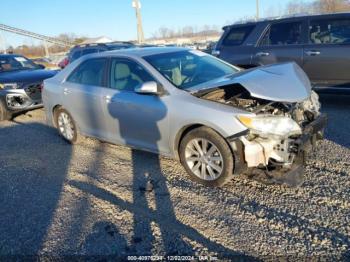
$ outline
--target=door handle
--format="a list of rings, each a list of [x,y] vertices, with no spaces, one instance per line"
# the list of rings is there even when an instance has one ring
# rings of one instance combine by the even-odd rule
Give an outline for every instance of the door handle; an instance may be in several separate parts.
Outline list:
[[[70,93],[69,89],[68,88],[64,88],[63,91],[64,95],[66,95]]]
[[[259,52],[255,54],[257,55],[255,56],[260,57],[268,56],[271,54],[268,52]]]
[[[321,52],[319,51],[314,50],[310,50],[305,52],[307,54],[305,55],[312,56],[316,56],[321,54]]]

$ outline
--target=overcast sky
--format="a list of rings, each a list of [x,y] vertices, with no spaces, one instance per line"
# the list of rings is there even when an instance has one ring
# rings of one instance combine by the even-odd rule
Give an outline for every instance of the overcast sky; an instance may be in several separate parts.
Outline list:
[[[10,0],[1,0],[1,10],[0,23],[16,27],[41,34],[53,36],[63,33],[72,33],[90,37],[107,36],[115,40],[129,40],[136,39],[136,27],[135,12],[131,5],[131,0]],[[153,33],[163,26],[176,29],[189,25],[199,28],[204,25],[216,25],[220,27],[226,24],[241,18],[254,16],[256,12],[255,4],[257,0],[140,0],[142,5],[142,14],[145,37],[151,37]],[[276,15],[284,9],[289,0],[260,0],[260,10],[261,16]],[[19,37],[5,31],[4,35],[7,45],[32,44],[38,43],[36,41],[26,37]]]

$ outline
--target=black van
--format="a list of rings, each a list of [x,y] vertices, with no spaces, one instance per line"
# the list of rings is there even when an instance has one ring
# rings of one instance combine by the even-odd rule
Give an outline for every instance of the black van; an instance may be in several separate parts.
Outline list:
[[[249,68],[274,63],[289,61],[294,61],[302,67],[309,77],[314,86],[319,87],[325,86],[350,87],[350,13],[335,13],[337,14],[297,16],[236,24],[224,27],[224,32],[212,54],[230,63],[245,68]]]

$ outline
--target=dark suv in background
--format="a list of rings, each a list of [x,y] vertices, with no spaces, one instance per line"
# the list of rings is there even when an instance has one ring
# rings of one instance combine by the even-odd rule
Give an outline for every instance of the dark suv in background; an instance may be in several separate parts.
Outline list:
[[[110,43],[103,43],[83,44],[74,46],[69,52],[68,56],[62,61],[60,62],[59,67],[63,68],[66,66],[70,63],[76,60],[82,56],[89,54],[101,52],[114,50],[118,50],[123,49],[136,47],[133,43],[129,42],[112,42]]]
[[[303,68],[311,80],[314,86],[319,87],[329,86],[346,87],[350,87],[350,13],[336,13],[338,14],[319,15],[299,16],[277,19],[272,19],[241,24],[236,24],[224,27],[224,33],[213,51],[213,54],[230,63],[245,68],[249,68],[279,62],[293,61]]]

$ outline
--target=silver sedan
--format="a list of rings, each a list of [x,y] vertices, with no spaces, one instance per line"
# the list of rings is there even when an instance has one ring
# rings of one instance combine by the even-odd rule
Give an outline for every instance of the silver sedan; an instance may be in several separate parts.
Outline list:
[[[81,135],[93,137],[112,143],[125,145],[179,159],[188,173],[191,179],[209,186],[221,186],[231,179],[234,174],[262,172],[275,181],[295,185],[302,181],[305,153],[312,149],[316,140],[321,138],[327,118],[321,114],[318,96],[311,89],[310,83],[304,72],[294,63],[277,64],[244,71],[212,56],[199,51],[181,48],[165,48],[132,49],[102,53],[85,56],[74,62],[54,77],[44,82],[43,99],[49,124],[57,128],[60,135],[70,143],[76,143]]]

